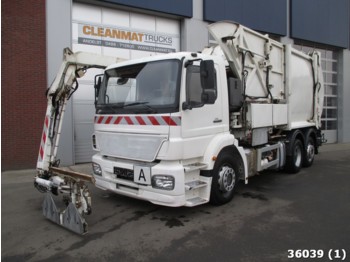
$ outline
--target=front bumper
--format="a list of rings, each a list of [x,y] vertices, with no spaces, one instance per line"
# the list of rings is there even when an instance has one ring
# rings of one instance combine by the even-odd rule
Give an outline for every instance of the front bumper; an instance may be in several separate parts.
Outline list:
[[[93,162],[99,164],[102,170],[102,174],[101,176],[94,174],[96,181],[95,185],[99,188],[134,198],[148,201],[158,205],[171,206],[183,206],[186,204],[184,175],[184,166],[178,161],[162,161],[158,163],[150,163],[117,159],[108,159],[98,154],[93,156]],[[174,177],[174,190],[167,190],[154,188],[147,178],[147,184],[134,182],[133,180],[117,177],[114,171],[117,168],[133,171],[135,166],[137,167],[144,166],[149,170],[151,178],[157,175],[166,175]]]

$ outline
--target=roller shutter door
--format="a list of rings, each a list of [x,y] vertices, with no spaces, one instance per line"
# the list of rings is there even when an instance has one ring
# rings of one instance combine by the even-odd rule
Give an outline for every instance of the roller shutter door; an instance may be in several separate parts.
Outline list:
[[[109,8],[77,3],[73,3],[72,22],[72,39],[74,52],[83,51],[96,53],[104,55],[120,57],[126,59],[132,59],[164,53],[180,51],[180,22],[177,20]],[[93,122],[95,110],[94,105],[94,91],[93,84],[95,75],[103,71],[95,69],[90,69],[87,74],[83,78],[79,80],[79,87],[73,96],[74,148],[75,163],[79,163],[90,162],[94,151],[92,150],[91,137],[93,133]]]

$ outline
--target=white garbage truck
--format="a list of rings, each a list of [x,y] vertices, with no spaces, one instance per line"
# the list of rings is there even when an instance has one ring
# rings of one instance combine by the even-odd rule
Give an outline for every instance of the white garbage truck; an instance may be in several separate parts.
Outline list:
[[[43,206],[44,216],[78,233],[85,233],[88,228],[83,216],[91,212],[91,197],[84,181],[92,182],[99,188],[165,206],[195,206],[209,202],[218,205],[228,203],[232,199],[239,179],[247,183],[249,178],[267,169],[275,169],[290,173],[296,173],[303,167],[311,166],[322,142],[321,124],[324,90],[320,53],[316,52],[305,54],[237,23],[223,21],[209,25],[209,31],[219,45],[207,48],[200,52],[179,52],[126,61],[80,53],[74,53],[66,49],[64,62],[54,84],[48,90],[48,104],[38,162],[38,174],[35,179],[35,185],[41,192],[62,193],[68,209],[59,211],[50,194],[46,194]],[[56,157],[65,102],[76,89],[76,80],[90,67],[105,68],[104,74],[95,77],[95,105],[94,132],[91,145],[96,152],[92,159],[92,176],[60,169]]]

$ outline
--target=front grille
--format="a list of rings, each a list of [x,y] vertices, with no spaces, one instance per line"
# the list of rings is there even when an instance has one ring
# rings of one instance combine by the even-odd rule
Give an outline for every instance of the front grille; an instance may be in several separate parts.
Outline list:
[[[134,181],[134,174],[133,170],[127,169],[122,168],[114,167],[114,173],[116,176],[116,178],[123,179],[131,181]]]

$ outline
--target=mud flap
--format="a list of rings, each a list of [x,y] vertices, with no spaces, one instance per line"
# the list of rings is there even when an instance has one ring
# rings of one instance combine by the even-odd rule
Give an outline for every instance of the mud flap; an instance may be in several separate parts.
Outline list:
[[[53,222],[58,224],[74,232],[79,234],[83,234],[87,233],[87,224],[84,219],[80,214],[75,206],[70,202],[68,206],[63,212],[58,211],[58,209],[50,193],[46,193],[43,204],[43,214],[45,217]]]

